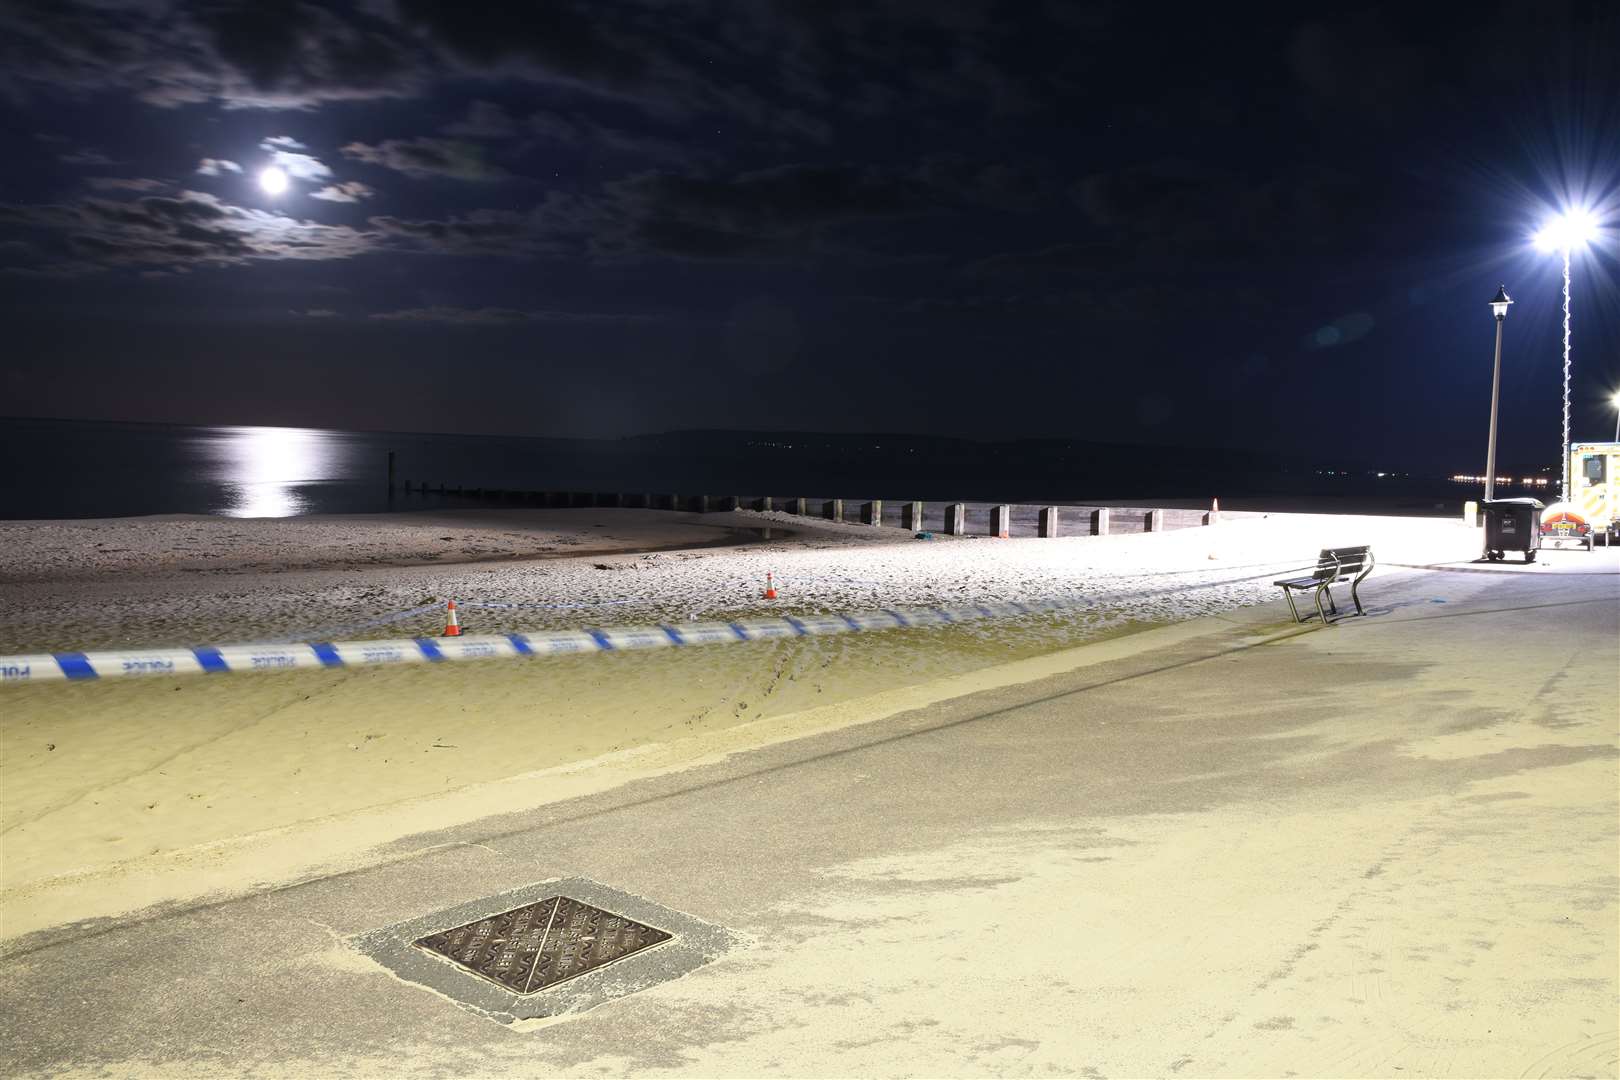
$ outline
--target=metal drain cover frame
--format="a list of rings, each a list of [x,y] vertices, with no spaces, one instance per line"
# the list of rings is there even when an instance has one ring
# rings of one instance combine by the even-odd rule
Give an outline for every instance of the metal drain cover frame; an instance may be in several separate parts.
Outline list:
[[[586,878],[560,878],[529,885],[351,937],[350,944],[403,979],[442,994],[459,1005],[503,1023],[571,1014],[684,975],[745,942],[741,935]]]
[[[472,972],[518,994],[532,994],[671,939],[673,935],[575,899],[560,895],[419,939],[413,945],[452,960]]]

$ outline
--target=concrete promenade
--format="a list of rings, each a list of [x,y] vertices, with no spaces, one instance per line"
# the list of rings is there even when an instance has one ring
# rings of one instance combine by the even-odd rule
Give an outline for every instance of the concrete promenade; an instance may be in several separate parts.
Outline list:
[[[413,839],[352,872],[230,899],[38,932],[0,946],[0,1055],[6,1075],[299,1076],[1616,1076],[1617,880],[1620,840],[1620,566],[1602,552],[1545,553],[1536,568],[1381,569],[1363,587],[1370,614],[1325,627],[1291,627],[1282,603],[1105,644],[1074,670],[751,751],[578,799]],[[710,964],[561,1020],[501,1025],[397,976],[354,949],[353,936],[531,883],[584,877],[730,930],[743,942]]]

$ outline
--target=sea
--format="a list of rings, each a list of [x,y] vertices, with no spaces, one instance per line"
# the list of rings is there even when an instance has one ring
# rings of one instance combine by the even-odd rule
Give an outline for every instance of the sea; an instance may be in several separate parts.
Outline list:
[[[561,461],[551,440],[450,435],[361,432],[289,427],[195,426],[66,420],[0,419],[0,456],[6,474],[0,490],[0,519],[20,520],[198,514],[258,517],[379,512],[463,505],[467,496],[388,493],[388,458],[394,453],[397,485],[407,482],[541,490],[554,483],[580,483],[608,479]]]
[[[603,440],[357,431],[267,426],[189,426],[144,423],[0,418],[0,520],[35,520],[197,514],[259,518],[454,508],[501,503],[489,490],[774,495],[1056,504],[1077,503],[1200,507],[1217,495],[1226,509],[1429,515],[1454,513],[1479,492],[1444,481],[1304,468],[1283,469],[1240,456],[1052,440],[999,444],[930,437],[692,432]],[[389,491],[389,455],[393,455],[395,488]]]

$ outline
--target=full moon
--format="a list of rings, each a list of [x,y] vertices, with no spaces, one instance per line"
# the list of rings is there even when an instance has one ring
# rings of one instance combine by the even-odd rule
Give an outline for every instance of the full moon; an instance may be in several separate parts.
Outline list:
[[[259,183],[263,191],[272,196],[282,194],[288,186],[288,179],[286,173],[278,167],[272,166],[264,169],[259,175]]]

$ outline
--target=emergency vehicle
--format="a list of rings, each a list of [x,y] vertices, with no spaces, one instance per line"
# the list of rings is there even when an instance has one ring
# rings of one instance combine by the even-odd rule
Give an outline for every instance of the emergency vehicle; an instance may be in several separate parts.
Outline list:
[[[1573,443],[1570,448],[1570,488],[1568,501],[1553,503],[1542,512],[1540,531],[1543,541],[1572,540],[1583,543],[1590,551],[1597,534],[1603,534],[1606,545],[1620,541],[1620,442]]]

